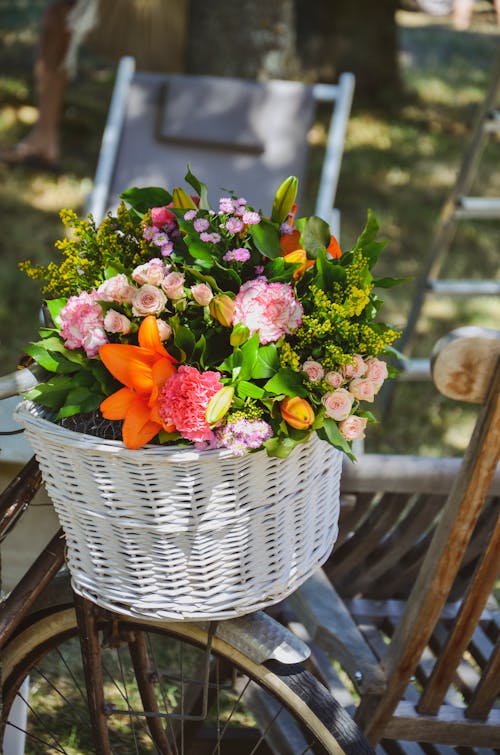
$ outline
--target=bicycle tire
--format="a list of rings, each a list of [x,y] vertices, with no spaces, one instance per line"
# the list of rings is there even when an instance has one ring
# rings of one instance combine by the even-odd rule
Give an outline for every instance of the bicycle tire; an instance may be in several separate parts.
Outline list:
[[[171,751],[200,754],[204,752],[225,753],[323,753],[352,755],[373,752],[350,717],[309,672],[299,665],[290,666],[274,661],[263,664],[256,663],[215,636],[209,656],[218,660],[213,664],[225,669],[224,680],[235,670],[249,680],[251,694],[258,697],[264,691],[267,707],[277,711],[275,720],[261,722],[261,730],[255,731],[255,722],[248,719],[248,709],[237,713],[239,726],[249,737],[238,739],[236,727],[226,725],[226,721],[234,718],[235,712],[224,712],[225,719],[199,723],[170,724],[171,728],[167,736],[174,740],[174,729],[184,742],[171,747]],[[31,711],[32,727],[28,732],[27,755],[67,752],[73,755],[88,755],[93,751],[91,741],[92,732],[86,732],[83,723],[73,723],[69,717],[71,690],[64,688],[56,697],[58,709],[57,715],[59,726],[64,725],[61,733],[41,734],[40,721],[52,716],[41,706],[50,707],[56,703],[46,703],[56,694],[53,680],[47,678],[48,670],[58,667],[54,659],[59,659],[62,647],[77,642],[78,630],[74,608],[55,606],[35,613],[4,650],[4,707],[5,717],[25,678],[37,676],[36,710]],[[114,627],[125,632],[148,632],[148,641],[158,637],[164,648],[177,642],[189,658],[197,647],[202,653],[209,643],[208,628],[202,625],[180,622],[156,625],[114,616]],[[120,755],[132,753],[167,752],[151,733],[144,723],[131,716],[129,728],[118,726],[118,731],[111,726],[112,715],[108,729],[114,740],[111,751]],[[210,738],[214,730],[225,735],[214,749]],[[75,686],[79,669],[71,669]],[[188,729],[188,736],[178,734],[181,728]],[[218,687],[215,697],[220,705],[220,691]],[[285,733],[277,724],[285,721]],[[191,736],[188,750],[183,747]],[[192,695],[193,681],[188,684]],[[177,699],[171,707],[180,706]],[[79,705],[80,716],[85,706]],[[203,749],[209,741],[211,749]],[[39,670],[45,661],[45,670]]]

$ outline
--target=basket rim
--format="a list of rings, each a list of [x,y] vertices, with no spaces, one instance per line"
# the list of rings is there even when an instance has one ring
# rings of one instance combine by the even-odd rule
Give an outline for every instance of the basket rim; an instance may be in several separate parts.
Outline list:
[[[30,425],[42,429],[44,433],[56,438],[63,439],[65,444],[76,448],[92,448],[96,451],[126,455],[130,460],[161,457],[167,459],[174,456],[176,461],[197,461],[203,459],[227,459],[232,460],[258,456],[263,454],[277,463],[285,460],[278,457],[268,457],[265,448],[254,451],[244,457],[236,456],[228,448],[199,450],[192,446],[161,446],[148,444],[137,450],[127,449],[122,441],[102,438],[85,433],[81,433],[59,425],[48,419],[46,415],[50,414],[50,410],[31,400],[24,399],[15,407],[13,416],[24,429]],[[301,446],[307,447],[316,441],[321,442],[314,431],[310,436]]]

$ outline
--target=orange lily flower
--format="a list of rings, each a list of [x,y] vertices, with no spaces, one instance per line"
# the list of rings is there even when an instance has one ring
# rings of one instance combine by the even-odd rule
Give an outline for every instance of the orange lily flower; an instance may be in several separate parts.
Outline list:
[[[302,255],[306,255],[300,244],[300,233],[298,229],[294,229],[291,234],[283,234],[280,238],[280,244],[282,251],[282,255],[285,260],[292,262],[302,262]],[[331,234],[329,244],[325,251],[332,259],[338,259],[343,255],[336,237]],[[306,267],[308,270],[314,264],[314,260],[307,260]],[[303,269],[299,268],[296,272],[302,275]]]
[[[156,318],[152,315],[146,317],[141,324],[138,334],[139,346],[124,344],[106,344],[100,347],[99,356],[109,372],[125,386],[104,400],[99,407],[105,418],[112,420],[123,420],[122,436],[125,446],[130,449],[138,449],[147,443],[162,429],[171,432],[176,428],[172,425],[166,425],[160,416],[158,409],[158,396],[163,385],[176,371],[175,360],[166,350],[160,338]]]

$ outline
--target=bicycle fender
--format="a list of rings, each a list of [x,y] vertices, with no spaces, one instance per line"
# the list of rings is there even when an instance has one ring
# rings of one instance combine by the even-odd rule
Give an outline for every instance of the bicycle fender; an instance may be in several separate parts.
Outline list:
[[[261,611],[252,614],[219,622],[216,628],[215,635],[259,664],[269,660],[275,660],[288,665],[304,662],[310,655],[310,648],[301,640],[267,614]]]

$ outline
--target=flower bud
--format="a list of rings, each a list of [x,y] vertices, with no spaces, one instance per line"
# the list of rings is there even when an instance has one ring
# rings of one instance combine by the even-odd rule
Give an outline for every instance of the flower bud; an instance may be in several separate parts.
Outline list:
[[[176,187],[173,192],[173,205],[175,208],[188,209],[196,209],[197,206],[191,197],[180,187]]]
[[[234,301],[226,294],[221,294],[212,298],[209,304],[209,309],[210,313],[219,323],[225,327],[231,327],[234,315]]]
[[[291,211],[297,195],[298,185],[298,180],[295,176],[290,176],[281,184],[276,193],[273,203],[271,215],[271,218],[274,222],[281,223],[285,221]]]
[[[286,398],[281,402],[280,407],[281,414],[286,423],[295,429],[302,430],[309,428],[315,418],[314,412],[308,401],[300,397],[296,396]]]
[[[249,328],[245,324],[240,322],[236,324],[233,328],[230,338],[230,344],[234,347],[240,346],[247,341],[250,333]]]
[[[231,406],[234,394],[234,386],[225,386],[212,396],[207,405],[205,416],[206,424],[213,425],[220,421],[227,413]]]
[[[294,280],[297,280],[303,275],[307,268],[307,255],[305,250],[301,249],[297,249],[284,255],[283,259],[288,263],[300,264],[300,267],[297,267],[293,274]]]

